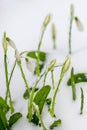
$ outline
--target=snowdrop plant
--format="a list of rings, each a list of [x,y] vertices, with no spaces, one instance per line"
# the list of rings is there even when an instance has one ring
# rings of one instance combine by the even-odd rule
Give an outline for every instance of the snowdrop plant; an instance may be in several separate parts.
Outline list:
[[[10,79],[8,73],[8,69],[7,56],[7,51],[9,43],[9,41],[6,35],[6,32],[4,32],[3,43],[4,57],[4,64],[5,72],[6,86],[6,95],[5,100],[7,104],[9,100],[9,104],[11,112],[12,114],[14,112],[14,108],[12,99],[10,89],[10,84],[12,72],[11,71]]]
[[[72,52],[72,46],[71,42],[72,34],[72,27],[74,20],[79,31],[83,31],[84,29],[83,25],[79,18],[78,17],[74,15],[75,9],[74,11],[74,6],[75,5],[71,4],[70,9],[70,20],[69,33],[69,54],[73,53]]]
[[[55,103],[56,98],[57,94],[58,91],[63,78],[65,74],[68,70],[70,66],[71,62],[71,60],[69,56],[65,61],[62,67],[61,71],[60,76],[57,87],[56,87],[53,97],[51,106],[50,111],[52,117],[56,116],[55,115],[54,111]]]
[[[49,24],[51,19],[51,15],[49,13],[45,18],[45,19],[42,25],[42,30],[40,40],[38,45],[38,49],[37,53],[38,51],[37,55],[36,68],[36,73],[39,77],[40,75],[40,64],[39,66],[40,62],[39,64],[40,60],[40,56],[39,58],[40,54],[40,51],[41,47],[44,34],[48,25]]]

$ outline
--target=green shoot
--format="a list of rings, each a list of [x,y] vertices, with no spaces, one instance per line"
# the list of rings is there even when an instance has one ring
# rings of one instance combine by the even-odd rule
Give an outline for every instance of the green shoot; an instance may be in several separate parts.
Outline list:
[[[70,66],[71,62],[71,60],[69,56],[65,61],[62,67],[61,71],[60,76],[57,87],[55,90],[52,101],[52,106],[50,110],[51,116],[54,117],[55,116],[54,112],[55,102],[57,94],[58,91],[62,80],[65,74],[68,70]]]
[[[32,119],[32,106],[34,95],[35,90],[38,84],[42,77],[43,77],[44,73],[43,73],[36,82],[31,92],[29,100],[28,109],[28,115],[27,116],[30,122]]]
[[[13,103],[12,100],[10,91],[9,86],[9,81],[8,74],[8,70],[7,57],[7,53],[8,41],[6,39],[6,33],[4,33],[3,45],[4,53],[4,65],[5,71],[6,85],[6,89],[7,87],[6,94],[6,98],[5,99],[7,104],[8,101],[7,100],[9,99],[9,103],[11,111],[12,114],[14,111]]]
[[[52,35],[53,45],[53,49],[56,49],[56,28],[54,22],[52,25]]]
[[[70,21],[69,34],[69,54],[73,53],[72,52],[71,44],[72,30],[72,26],[74,20],[79,31],[83,31],[84,29],[82,22],[78,19],[80,18],[74,16],[74,6],[75,5],[71,4],[70,9]]]
[[[15,50],[15,54],[17,63],[20,69],[22,77],[24,81],[24,82],[29,94],[30,94],[30,89],[27,82],[26,77],[23,70],[21,60],[20,54],[19,54],[18,50]]]
[[[9,86],[13,75],[13,73],[14,72],[16,65],[16,59],[13,66],[13,67],[10,74],[9,81]]]
[[[76,73],[78,74],[74,74],[74,80],[75,84],[83,82],[87,82],[87,73]],[[68,86],[72,85],[71,84],[71,79],[70,77],[67,83]]]
[[[81,92],[81,103],[80,110],[80,114],[83,114],[84,102],[84,93],[82,88],[80,88]]]
[[[54,81],[54,72],[53,74],[54,70],[55,69],[51,70],[51,74],[52,82],[53,90],[55,88]]]
[[[71,4],[70,9],[70,21],[69,34],[69,54],[73,53],[72,52],[71,47],[71,42],[72,30],[72,25],[74,18],[74,6],[75,5]]]
[[[76,100],[76,88],[74,78],[74,68],[72,68],[71,71],[71,79],[72,91],[72,99],[75,100]]]
[[[43,37],[47,27],[50,22],[51,17],[50,14],[48,14],[45,19],[42,26],[42,31],[40,39],[38,46],[38,51],[36,65],[36,73],[39,77],[40,76],[40,72],[39,65],[40,60],[39,56],[40,54],[39,55],[40,51],[40,50],[42,43]]]

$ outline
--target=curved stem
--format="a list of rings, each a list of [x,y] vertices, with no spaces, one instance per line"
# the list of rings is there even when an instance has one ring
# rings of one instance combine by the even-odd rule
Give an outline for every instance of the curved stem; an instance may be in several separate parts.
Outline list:
[[[54,111],[55,103],[56,98],[58,90],[59,90],[60,85],[64,75],[63,73],[61,76],[60,74],[60,79],[59,79],[57,87],[54,93],[54,94],[52,102],[52,107],[50,111],[51,112],[51,116],[54,117],[55,115]]]
[[[23,79],[27,89],[29,94],[30,94],[30,89],[27,82],[26,77],[23,70],[21,63],[18,63],[21,73]]]
[[[34,86],[30,95],[28,107],[28,116],[30,122],[32,119],[32,106],[34,94],[36,88],[38,84],[42,77],[43,77],[44,74],[44,72],[36,82]]]

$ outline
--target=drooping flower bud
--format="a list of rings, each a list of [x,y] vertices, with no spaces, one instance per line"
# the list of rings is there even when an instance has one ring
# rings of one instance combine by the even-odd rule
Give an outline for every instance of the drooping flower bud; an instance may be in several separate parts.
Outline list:
[[[15,51],[17,49],[15,43],[8,37],[6,37],[7,42],[8,40],[8,45],[10,45]]]
[[[25,58],[25,61],[27,69],[32,72],[34,71],[34,69],[33,65],[28,58]]]
[[[83,31],[84,29],[84,27],[82,23],[77,16],[76,18],[75,16],[75,21],[78,29],[79,31]]]

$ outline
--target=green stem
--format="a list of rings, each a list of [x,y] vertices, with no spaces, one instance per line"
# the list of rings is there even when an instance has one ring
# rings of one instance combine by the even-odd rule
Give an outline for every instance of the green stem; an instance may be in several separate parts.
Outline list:
[[[51,71],[52,82],[53,90],[55,88],[54,81],[54,76],[53,72],[54,70]]]
[[[12,114],[14,112],[14,108],[13,105],[10,91],[9,86],[8,73],[7,60],[7,56],[8,55],[4,54],[4,62],[5,70],[6,82],[7,91],[6,92],[6,98],[5,99],[7,104],[7,100],[9,97],[10,100],[9,101],[11,112]]]
[[[36,82],[34,86],[30,95],[28,108],[28,117],[30,122],[32,119],[32,106],[34,94],[36,88],[38,84],[42,77],[43,77],[44,73],[43,73]]]
[[[39,119],[43,128],[43,130],[48,130],[46,129],[44,124],[40,113],[38,107],[37,109],[36,104],[35,106],[33,102],[33,106],[35,111],[36,112]]]
[[[42,32],[40,40],[38,46],[38,52],[36,64],[36,73],[39,77],[40,75],[40,67],[39,62],[40,60],[39,55],[42,42],[43,36],[44,36],[45,28]]]
[[[48,74],[48,70],[47,72],[45,72],[43,84],[43,86],[45,86],[47,74]]]
[[[59,90],[60,85],[64,75],[63,73],[60,77],[56,90],[55,90],[52,102],[52,107],[50,111],[51,112],[51,116],[54,117],[55,115],[54,111],[55,103],[56,98],[58,90]]]
[[[8,93],[9,91],[8,78],[8,72],[7,63],[7,59],[6,61],[7,57],[5,53],[4,56],[4,62],[5,72],[6,84],[7,89],[6,92],[6,98],[5,99],[7,104]]]
[[[72,19],[70,19],[70,23],[69,34],[69,54],[73,53],[72,52],[71,47],[71,40],[72,28],[72,21],[73,23]]]
[[[27,82],[23,69],[21,63],[18,62],[18,63],[21,73],[23,79],[27,89],[29,94],[30,94],[30,89]]]
[[[9,86],[13,75],[14,70],[16,66],[16,59],[13,66],[13,67],[11,71],[10,77],[9,80]]]
[[[56,42],[54,38],[53,41],[53,49],[56,49]]]

